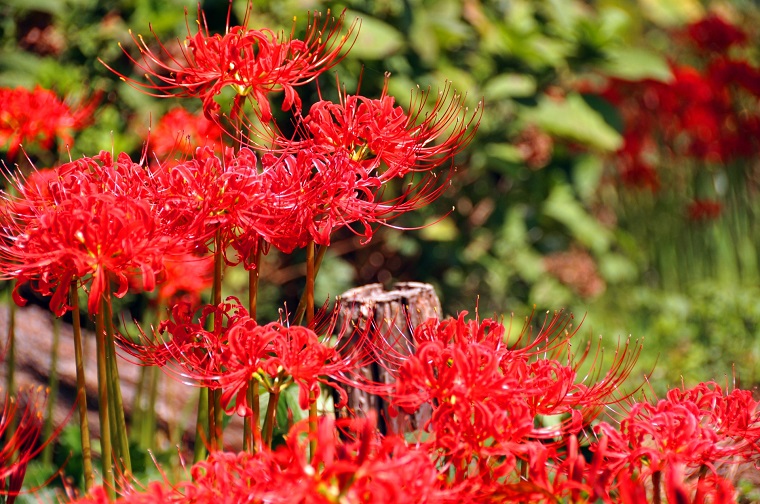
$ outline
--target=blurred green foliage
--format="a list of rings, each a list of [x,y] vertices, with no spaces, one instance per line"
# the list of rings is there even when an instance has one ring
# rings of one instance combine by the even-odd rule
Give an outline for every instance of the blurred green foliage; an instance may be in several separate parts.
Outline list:
[[[755,385],[760,338],[760,298],[755,277],[732,268],[720,250],[757,269],[757,229],[749,225],[744,237],[715,223],[710,229],[686,230],[672,206],[647,200],[646,194],[627,194],[610,184],[609,161],[622,142],[620,114],[608,102],[583,92],[583,84],[610,78],[669,80],[667,29],[700,17],[711,7],[694,1],[612,0],[592,2],[573,0],[351,0],[340,2],[313,0],[253,1],[249,25],[290,31],[293,20],[302,27],[309,10],[345,12],[347,24],[360,17],[361,28],[353,48],[336,71],[349,94],[359,87],[363,95],[378,96],[386,73],[391,72],[389,90],[403,105],[417,85],[437,91],[448,81],[457,91],[466,92],[470,108],[486,102],[479,130],[467,151],[457,159],[457,172],[444,199],[396,224],[413,227],[434,223],[419,231],[381,230],[367,247],[351,234],[337,236],[318,280],[318,292],[325,298],[362,283],[413,280],[433,283],[442,297],[445,313],[477,309],[484,315],[565,308],[587,318],[580,336],[603,334],[610,345],[629,334],[646,339],[640,370],[648,373],[659,360],[651,379],[657,392],[670,385],[732,375],[733,363],[743,386]],[[101,104],[94,125],[79,135],[70,155],[93,154],[102,149],[140,153],[144,131],[176,101],[151,98],[132,89],[105,68],[99,60],[128,75],[134,72],[117,43],[135,52],[128,28],[150,40],[152,30],[167,44],[188,34],[182,8],[188,9],[187,24],[194,30],[196,1],[125,0],[106,4],[92,0],[7,0],[0,8],[0,86],[30,86],[41,84],[75,100],[100,95]],[[303,281],[303,256],[281,257],[273,252],[265,263],[261,314],[274,318],[283,300],[293,309]],[[228,5],[226,0],[201,2],[211,31],[224,31]],[[565,258],[564,267],[581,275],[575,283],[550,271],[548,257]],[[756,20],[751,2],[713,5]],[[232,274],[226,279],[227,294],[241,294],[245,278]],[[29,153],[43,165],[68,157],[61,153]],[[323,94],[336,93],[331,75],[318,83]],[[246,0],[234,0],[233,17],[244,19]],[[747,199],[732,212],[757,212],[757,203]]]

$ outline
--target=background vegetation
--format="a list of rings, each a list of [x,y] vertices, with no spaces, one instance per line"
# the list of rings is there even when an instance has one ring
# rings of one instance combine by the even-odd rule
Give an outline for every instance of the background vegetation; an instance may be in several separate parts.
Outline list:
[[[578,336],[587,339],[602,335],[604,346],[612,350],[620,338],[646,338],[636,383],[648,372],[655,391],[686,381],[737,379],[745,389],[757,385],[760,354],[759,213],[757,144],[734,156],[700,156],[682,147],[692,132],[686,119],[675,134],[664,119],[688,112],[624,99],[679,83],[673,69],[685,64],[704,77],[715,55],[688,38],[686,26],[715,15],[745,32],[746,42],[732,47],[728,57],[755,68],[758,16],[753,2],[516,0],[384,0],[339,2],[288,0],[253,2],[250,24],[290,30],[294,14],[302,27],[308,11],[317,10],[361,18],[361,31],[351,52],[337,70],[349,94],[360,84],[364,95],[379,96],[385,71],[391,72],[390,91],[403,105],[416,82],[438,88],[447,79],[474,104],[483,97],[486,105],[478,134],[457,162],[457,173],[444,199],[398,225],[413,227],[438,222],[413,233],[384,229],[367,248],[349,233],[335,240],[318,281],[322,298],[365,283],[413,280],[434,283],[449,314],[464,310],[523,316],[535,311],[566,309],[585,319]],[[184,5],[193,31],[197,2],[133,0],[103,3],[92,0],[6,0],[0,7],[0,86],[49,87],[72,103],[95,98],[99,104],[92,125],[76,135],[74,144],[51,151],[24,146],[37,168],[103,149],[139,154],[148,130],[166,111],[170,103],[142,95],[117,78],[98,59],[129,76],[134,70],[117,43],[134,52],[128,28],[150,40],[151,29],[164,41],[187,36],[187,25],[175,15]],[[264,271],[261,316],[274,317],[283,300],[293,306],[303,280],[303,264],[271,253]],[[726,110],[714,110],[719,132],[732,127],[745,137],[755,138],[746,125],[757,113],[757,96],[738,85],[726,84],[723,92],[737,94]],[[649,178],[635,178],[626,162],[631,149],[631,125],[647,124]],[[211,31],[224,31],[228,2],[201,1]],[[233,2],[233,24],[244,17],[246,1]],[[228,275],[225,289],[235,294],[243,280]],[[29,169],[26,159],[6,157],[6,165]],[[129,298],[126,306],[137,313],[146,300]],[[335,93],[335,82],[318,82],[323,93]],[[633,122],[649,113],[649,123]]]

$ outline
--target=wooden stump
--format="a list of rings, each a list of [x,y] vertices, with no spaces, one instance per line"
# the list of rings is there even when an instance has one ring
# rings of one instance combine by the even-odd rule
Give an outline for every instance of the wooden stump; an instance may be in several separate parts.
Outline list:
[[[415,327],[430,317],[441,317],[441,304],[432,286],[428,284],[416,282],[395,283],[393,290],[385,291],[382,284],[371,284],[352,289],[339,296],[341,325],[348,324],[352,327],[361,326],[372,320],[380,333],[388,340],[383,344],[392,348],[389,355],[375,355],[377,361],[361,369],[363,376],[376,382],[389,384],[395,382],[395,372],[398,368],[400,357],[412,354],[414,350],[413,332]],[[345,387],[348,397],[348,403],[345,409],[335,411],[337,416],[347,416],[348,412],[362,415],[374,410],[377,414],[379,430],[384,434],[391,433],[402,434],[423,428],[431,416],[432,410],[429,405],[423,405],[413,414],[399,412],[397,416],[390,416],[388,402],[381,397],[350,387]]]

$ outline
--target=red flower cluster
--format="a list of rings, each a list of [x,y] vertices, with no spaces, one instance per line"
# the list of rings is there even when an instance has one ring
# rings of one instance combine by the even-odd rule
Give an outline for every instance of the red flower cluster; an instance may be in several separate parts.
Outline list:
[[[183,158],[192,156],[197,147],[210,147],[215,153],[219,154],[223,152],[224,146],[223,140],[224,132],[217,123],[209,120],[202,115],[194,114],[181,107],[175,107],[162,116],[155,128],[150,131],[147,141],[155,156],[162,160],[174,155],[178,155]]]
[[[40,438],[43,430],[42,414],[46,400],[46,393],[40,388],[35,389],[23,389],[12,396],[7,391],[2,399],[2,408],[0,412],[0,476],[0,495],[6,504],[13,504],[21,490],[25,474],[29,463],[42,452],[44,448],[53,438],[41,442]]]
[[[340,61],[343,48],[351,39],[352,26],[341,36],[343,17],[320,20],[320,14],[309,17],[307,30],[303,39],[294,38],[293,33],[287,38],[268,29],[251,29],[244,26],[228,27],[224,35],[209,33],[205,18],[199,10],[197,34],[193,35],[188,27],[187,39],[174,51],[166,47],[155,37],[161,49],[157,54],[140,36],[132,39],[141,51],[139,60],[125,53],[149,80],[149,84],[142,83],[115,72],[132,85],[155,96],[195,97],[202,100],[204,113],[208,119],[219,120],[220,106],[214,99],[228,86],[237,93],[232,112],[233,119],[238,116],[245,101],[250,99],[263,121],[268,122],[272,117],[268,94],[275,92],[284,92],[283,110],[301,111],[301,100],[294,88],[309,82]]]
[[[18,304],[26,303],[18,294],[18,286],[27,283],[43,295],[52,295],[50,306],[59,316],[68,309],[69,286],[73,281],[89,287],[88,310],[97,314],[101,300],[111,292],[111,282],[117,283],[116,296],[123,296],[128,290],[130,277],[140,275],[146,290],[153,290],[156,274],[163,269],[161,261],[168,242],[146,197],[148,173],[123,153],[115,162],[109,152],[103,151],[97,156],[68,163],[48,173],[35,172],[29,179],[19,178],[14,180],[17,196],[6,196],[2,216],[4,238],[0,248],[0,275],[6,279],[16,279],[15,299]]]
[[[273,451],[267,449],[253,455],[246,453],[212,452],[207,460],[195,464],[190,471],[193,479],[172,485],[153,483],[143,493],[129,488],[117,503],[175,502],[204,504],[218,503],[222,493],[226,502],[253,502],[323,504],[334,502],[403,504],[454,502],[440,487],[441,480],[439,472],[425,452],[409,446],[399,437],[378,437],[373,419],[356,419],[340,426],[344,435],[340,437],[332,419],[323,418],[315,434],[317,450],[311,460],[307,457],[306,426],[300,423],[292,429],[285,444]],[[102,488],[95,491],[92,496],[74,502],[82,504],[97,504],[109,502]]]
[[[358,369],[369,362],[370,325],[349,332],[335,329],[335,317],[326,323],[326,336],[321,337],[313,329],[301,326],[288,326],[279,321],[259,326],[235,298],[229,298],[219,306],[205,305],[200,311],[199,318],[188,303],[178,303],[173,307],[171,319],[162,322],[156,335],[143,335],[138,345],[124,337],[121,342],[124,350],[143,364],[161,366],[165,371],[186,381],[191,380],[200,386],[222,390],[222,406],[229,412],[235,410],[241,417],[253,414],[246,395],[252,379],[257,379],[267,391],[279,390],[292,382],[300,386],[300,403],[303,409],[308,409],[310,392],[319,393],[319,384],[331,386],[341,395],[345,394],[338,384],[368,389],[376,393],[383,391],[386,387],[371,382],[358,373]],[[208,327],[212,316],[214,324]]]
[[[95,100],[88,104],[81,104],[76,111],[62,101],[51,91],[37,86],[33,91],[20,87],[14,89],[0,88],[0,148],[7,150],[8,159],[13,159],[23,144],[35,144],[41,149],[50,149],[56,140],[60,140],[65,146],[73,143],[72,133],[84,127],[90,122],[95,105]]]
[[[648,483],[659,482],[664,473],[666,490],[669,494],[702,495],[709,489],[722,498],[713,502],[733,502],[726,500],[734,494],[731,484],[720,477],[720,470],[723,466],[744,463],[756,464],[760,459],[760,403],[753,399],[750,391],[734,390],[726,395],[716,383],[708,382],[691,389],[676,389],[669,391],[666,398],[654,404],[634,403],[618,428],[603,422],[593,428],[596,434],[606,440],[604,448],[595,448],[603,452],[609,470],[619,480],[621,493],[635,494],[643,492]]]
[[[687,213],[690,220],[697,222],[711,221],[720,217],[723,207],[722,203],[719,201],[704,199],[697,199],[690,203],[687,209]]]
[[[552,502],[556,501],[622,503],[659,502],[728,503],[734,499],[734,485],[724,477],[724,465],[760,462],[760,405],[748,391],[735,390],[727,394],[715,383],[704,383],[694,388],[673,390],[658,403],[634,402],[617,391],[638,354],[625,348],[616,354],[608,373],[591,372],[580,378],[578,361],[569,360],[570,319],[559,314],[547,319],[534,337],[528,322],[517,340],[510,343],[505,326],[493,320],[431,319],[414,330],[416,352],[401,363],[390,397],[396,407],[411,411],[423,403],[431,405],[434,414],[416,440],[393,434],[381,438],[372,419],[350,419],[338,424],[323,417],[315,431],[297,423],[286,436],[286,443],[275,449],[263,447],[254,454],[213,451],[207,460],[194,464],[187,482],[151,484],[143,492],[127,484],[118,502],[213,502],[223,493],[232,501],[316,503],[407,502]],[[222,388],[225,408],[236,398],[238,413],[247,414],[246,388],[251,377],[265,385],[292,380],[300,384],[304,403],[307,391],[326,377],[339,380],[362,363],[348,362],[344,353],[306,327],[288,327],[278,323],[258,326],[233,299],[222,306],[205,308],[196,323],[190,311],[180,305],[165,327],[173,338],[154,345],[159,359],[187,359],[181,376],[206,380],[215,388]],[[584,431],[604,407],[610,414],[627,403],[619,427],[603,421]],[[374,342],[373,352],[389,353],[381,338],[367,338],[356,347]],[[105,496],[97,491],[79,502],[105,502]],[[204,330],[205,318],[214,311],[216,328]],[[316,441],[316,450],[307,456],[308,441]]]
[[[701,68],[682,64],[671,63],[672,80],[665,82],[651,80],[631,81],[612,79],[603,95],[620,109],[624,122],[624,144],[615,157],[622,181],[628,185],[653,190],[659,190],[662,173],[685,159],[724,164],[756,155],[759,146],[756,140],[760,134],[760,115],[751,111],[756,110],[760,96],[760,69],[745,60],[727,54],[728,49],[746,42],[747,36],[739,29],[716,16],[711,16],[689,26],[686,31],[690,41],[700,50],[710,50],[706,59],[703,52],[696,55],[703,64]]]

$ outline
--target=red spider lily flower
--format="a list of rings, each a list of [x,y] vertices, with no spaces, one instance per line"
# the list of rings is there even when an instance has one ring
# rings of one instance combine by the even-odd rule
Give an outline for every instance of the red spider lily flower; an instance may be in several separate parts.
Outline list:
[[[746,33],[736,26],[727,22],[717,14],[711,14],[691,24],[687,28],[688,35],[694,43],[699,49],[712,51],[716,53],[723,53],[733,46],[740,46],[746,44],[748,37]]]
[[[165,164],[154,172],[158,190],[156,201],[156,214],[170,235],[180,237],[192,248],[205,247],[217,231],[221,232],[224,252],[230,243],[235,241],[236,234],[242,228],[248,233],[256,231],[248,221],[244,222],[242,216],[249,207],[262,207],[266,198],[273,197],[262,189],[263,179],[258,175],[256,155],[249,149],[245,148],[236,152],[229,148],[225,149],[224,157],[217,157],[209,147],[198,148],[193,158],[175,165]]]
[[[382,182],[415,171],[428,171],[445,163],[465,147],[476,132],[482,106],[468,117],[468,110],[464,103],[464,96],[453,92],[449,83],[437,93],[437,100],[428,111],[429,92],[418,91],[411,101],[408,113],[387,94],[388,77],[379,99],[371,99],[358,95],[342,95],[338,104],[323,99],[311,106],[309,114],[302,118],[300,126],[305,139],[295,143],[278,135],[273,140],[291,150],[299,144],[320,153],[328,155],[338,154],[351,160],[351,166],[359,179],[376,177]]]
[[[201,302],[201,293],[212,285],[213,279],[213,258],[209,256],[201,257],[191,254],[185,254],[180,256],[168,255],[164,257],[163,262],[165,274],[163,279],[159,279],[158,302],[166,306],[172,306],[179,302],[184,301],[195,307],[199,306]]]
[[[40,149],[49,150],[52,146],[54,141],[59,140],[66,145],[71,145],[73,141],[72,134],[88,125],[92,119],[92,113],[96,105],[96,99],[89,103],[82,103],[74,110],[58,98],[52,91],[36,86],[32,91],[19,87],[14,89],[0,88],[0,146],[6,149],[10,159],[14,158],[22,144],[36,144]]]
[[[242,306],[237,298],[231,297],[217,306],[205,305],[198,310],[188,303],[182,301],[172,306],[170,318],[162,322],[152,335],[147,335],[140,329],[141,337],[137,343],[124,336],[119,336],[119,344],[125,353],[137,359],[140,364],[161,366],[163,370],[174,376],[196,382],[201,381],[201,385],[209,387],[215,386],[214,378],[222,372],[227,357],[229,341],[229,333],[239,325],[246,325],[252,322],[246,309]],[[213,327],[206,328],[212,314],[214,322]]]
[[[325,504],[337,502],[354,503],[408,504],[453,502],[442,489],[440,474],[425,451],[410,447],[400,438],[381,438],[377,436],[373,419],[359,419],[341,427],[348,435],[341,436],[335,427],[334,420],[322,418],[316,431],[317,451],[309,461],[307,427],[305,423],[296,424],[286,438],[286,443],[273,451],[265,447],[254,455],[247,452],[232,453],[220,451],[212,452],[207,459],[196,463],[190,470],[191,479],[171,485],[167,482],[150,484],[146,490],[129,489],[115,502],[120,503],[174,502],[208,504],[220,502],[264,502],[276,504]],[[105,504],[107,500],[104,490],[96,489],[91,496],[73,502],[80,504]]]
[[[705,199],[697,199],[690,203],[687,208],[687,214],[689,219],[695,222],[702,222],[715,220],[719,218],[722,212],[723,206],[720,201]]]
[[[194,114],[181,107],[175,107],[162,116],[155,128],[150,131],[148,141],[151,149],[158,158],[162,159],[175,154],[183,158],[192,156],[197,147],[209,147],[217,154],[223,153],[224,147],[223,139],[224,133],[218,124],[201,115]]]
[[[468,461],[475,453],[501,455],[505,446],[524,440],[533,432],[533,418],[528,407],[521,394],[522,387],[518,380],[501,372],[498,357],[492,349],[475,343],[450,345],[446,347],[437,342],[428,342],[422,344],[416,351],[399,369],[392,401],[394,406],[411,413],[425,401],[433,406],[433,414],[428,427],[434,437],[433,443],[455,461]]]
[[[284,92],[283,109],[301,111],[301,102],[294,88],[309,82],[338,63],[343,58],[342,51],[351,38],[355,25],[350,26],[345,34],[341,34],[343,23],[343,15],[336,20],[328,14],[323,22],[320,14],[309,15],[307,30],[302,40],[294,37],[295,27],[288,38],[267,29],[258,30],[247,28],[247,14],[244,26],[228,27],[224,35],[209,33],[204,14],[199,10],[197,34],[193,35],[188,25],[188,37],[174,51],[165,47],[154,32],[160,51],[156,52],[139,36],[131,36],[140,53],[139,58],[133,58],[125,49],[125,53],[144,74],[149,83],[138,82],[111,69],[131,85],[154,96],[175,96],[201,98],[205,116],[212,120],[218,120],[220,108],[215,99],[225,87],[231,87],[237,94],[232,112],[233,118],[238,116],[245,100],[252,99],[263,121],[268,122],[272,117],[268,96],[272,92]]]
[[[597,415],[605,405],[616,404],[626,398],[617,396],[617,389],[630,373],[639,351],[628,351],[628,345],[618,350],[611,366],[603,377],[599,369],[581,379],[577,376],[578,365],[587,357],[589,348],[573,363],[563,364],[557,359],[564,354],[569,355],[569,334],[562,334],[570,319],[557,314],[545,322],[534,341],[523,347],[507,345],[504,326],[491,320],[467,322],[464,317],[442,321],[430,320],[417,328],[414,335],[418,350],[400,365],[392,398],[393,405],[408,412],[413,411],[425,402],[433,408],[432,418],[425,428],[431,435],[428,442],[446,454],[447,460],[457,460],[464,464],[498,455],[515,458],[520,453],[522,443],[539,440],[551,446],[564,435],[577,433]],[[561,421],[555,425],[540,427],[541,416],[562,415]],[[520,339],[530,332],[527,323]]]
[[[720,387],[713,383],[703,383],[692,389],[674,389],[669,392],[666,399],[660,400],[656,404],[636,403],[631,406],[630,411],[617,429],[604,422],[595,427],[595,431],[609,438],[607,457],[611,469],[617,472],[626,467],[640,471],[642,477],[646,478],[664,470],[668,465],[681,464],[689,478],[703,478],[706,474],[703,467],[716,474],[719,467],[729,464],[760,460],[760,409],[749,393],[737,390],[725,396]]]
[[[384,200],[385,187],[377,177],[360,178],[355,175],[352,162],[343,152],[329,157],[309,149],[296,151],[298,152],[276,155],[269,153],[262,157],[262,178],[269,196],[266,205],[252,207],[253,214],[246,219],[250,228],[257,229],[265,240],[286,253],[305,246],[311,240],[320,245],[329,245],[332,233],[342,227],[347,227],[368,241],[373,237],[375,225],[391,225],[390,221],[402,214],[424,206],[436,199],[446,189],[445,180],[439,180],[434,176],[423,176],[416,180],[412,180],[401,189],[401,194]]]
[[[344,398],[345,393],[338,384],[347,385],[377,394],[387,393],[389,387],[369,381],[356,370],[371,360],[367,343],[372,337],[370,324],[358,327],[349,334],[346,328],[335,330],[337,312],[315,318],[328,336],[318,336],[314,329],[300,326],[286,326],[281,321],[259,326],[235,298],[229,298],[217,307],[205,305],[196,321],[195,312],[188,303],[179,303],[173,307],[171,318],[160,325],[156,334],[149,336],[142,333],[140,341],[136,343],[123,337],[119,340],[124,352],[143,364],[160,366],[169,374],[191,384],[222,390],[222,405],[229,413],[234,399],[235,411],[243,417],[253,412],[246,398],[251,379],[258,379],[268,390],[276,377],[281,384],[294,382],[301,387],[300,401],[304,409],[308,408],[310,391],[319,391],[319,383],[331,386]],[[214,314],[214,328],[206,329],[207,319]]]
[[[141,275],[146,289],[153,289],[156,273],[162,271],[161,258],[168,242],[158,225],[149,202],[135,197],[146,191],[140,180],[131,176],[140,173],[126,155],[120,156],[118,163],[113,163],[109,154],[101,153],[100,157],[84,159],[64,165],[56,170],[57,177],[50,177],[46,186],[24,184],[22,179],[15,179],[19,196],[5,196],[6,202],[3,227],[4,242],[0,246],[0,275],[7,279],[16,279],[15,299],[20,305],[26,302],[17,295],[18,286],[26,282],[43,295],[52,295],[51,308],[59,316],[67,310],[67,297],[70,283],[75,280],[89,285],[88,310],[97,314],[101,297],[110,292],[111,281],[117,281],[117,297],[126,293],[130,276]]]
[[[0,414],[0,437],[2,444],[0,451],[0,496],[4,496],[3,502],[12,504],[21,490],[28,464],[41,453],[47,444],[51,442],[60,432],[63,426],[58,429],[51,438],[40,442],[40,438],[43,428],[43,414],[47,394],[40,388],[33,389],[22,389],[13,397],[6,393],[2,402],[2,410]]]

